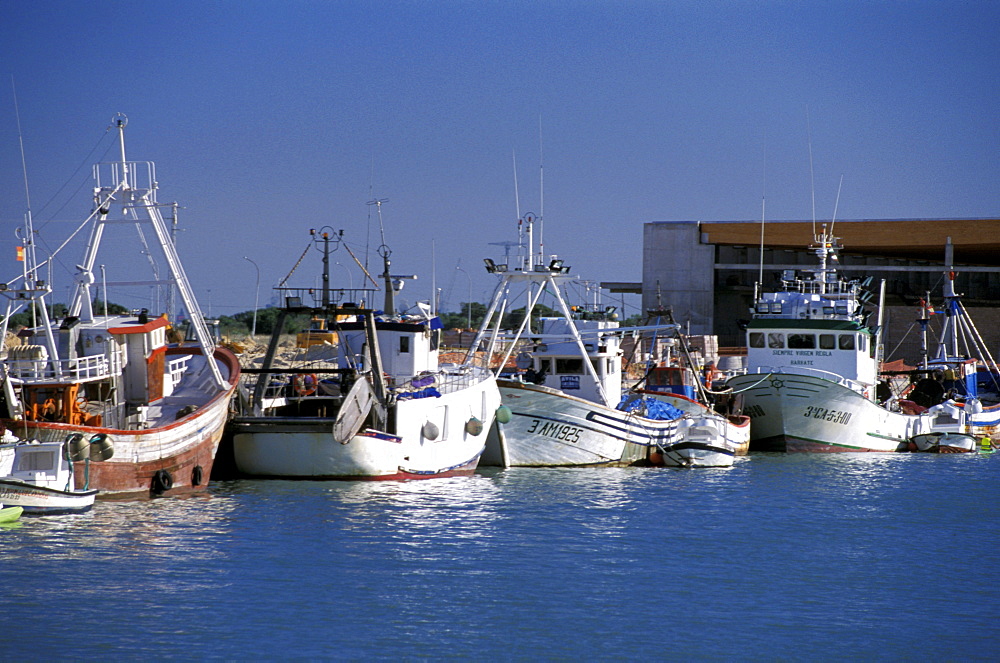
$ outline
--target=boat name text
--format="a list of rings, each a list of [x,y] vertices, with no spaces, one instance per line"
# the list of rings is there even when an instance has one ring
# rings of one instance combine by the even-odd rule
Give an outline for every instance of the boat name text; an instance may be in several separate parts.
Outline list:
[[[532,422],[527,432],[552,438],[569,443],[574,444],[579,442],[580,433],[582,432],[580,428],[567,425],[550,422],[543,423],[536,419],[532,419]]]
[[[772,350],[772,356],[815,356],[824,357],[833,356],[833,351],[817,350]]]
[[[811,406],[807,406],[805,410],[804,416],[823,420],[842,425],[846,425],[852,416],[852,412],[844,411],[830,410],[823,407]]]

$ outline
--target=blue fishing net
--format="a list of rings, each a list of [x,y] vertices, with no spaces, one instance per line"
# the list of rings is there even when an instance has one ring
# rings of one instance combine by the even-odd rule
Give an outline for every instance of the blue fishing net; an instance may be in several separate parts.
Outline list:
[[[397,394],[397,400],[402,400],[435,397],[441,397],[441,393],[435,388],[431,387],[427,387],[427,388],[415,391],[407,392],[402,392]]]
[[[644,398],[633,395],[626,395],[622,400],[617,407],[618,410],[629,412],[634,412],[649,419],[660,420],[673,420],[683,417],[683,411],[667,403],[663,402],[651,397]]]

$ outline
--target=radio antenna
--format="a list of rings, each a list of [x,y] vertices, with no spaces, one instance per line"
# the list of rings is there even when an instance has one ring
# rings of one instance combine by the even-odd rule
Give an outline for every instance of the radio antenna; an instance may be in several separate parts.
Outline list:
[[[812,231],[814,238],[816,233],[816,216],[815,193],[814,175],[813,160],[811,140],[811,128],[809,116],[808,104],[806,108],[807,122],[807,137],[809,158],[811,186],[812,208]]]
[[[763,153],[763,157],[764,165],[762,175],[761,229],[760,247],[759,256],[759,276],[758,280],[759,288],[763,286],[764,247],[765,213],[766,189],[766,132],[765,134]]]
[[[829,233],[832,238],[833,234],[833,231],[837,216],[837,212],[839,207],[839,198],[840,198],[843,181],[843,173],[840,179],[834,211]]]
[[[544,262],[544,164],[543,146],[542,135],[542,118],[539,114],[539,144],[540,178],[540,209],[538,217],[539,225],[539,256]]]
[[[514,179],[515,201],[517,219],[521,219],[519,204],[518,179],[517,175],[516,158],[516,151],[512,149],[513,171]]]

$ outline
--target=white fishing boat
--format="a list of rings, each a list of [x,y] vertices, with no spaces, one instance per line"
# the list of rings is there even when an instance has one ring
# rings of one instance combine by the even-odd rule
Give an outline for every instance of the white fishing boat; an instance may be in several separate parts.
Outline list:
[[[364,305],[375,294],[375,290],[323,290],[284,288],[281,292],[284,304],[260,368],[246,368],[248,379],[241,395],[241,410],[231,423],[236,470],[243,476],[329,479],[418,479],[470,474],[476,470],[501,400],[494,375],[486,366],[439,364],[440,319],[427,308],[412,316],[394,313],[393,278],[389,272],[389,251],[383,245],[385,301],[382,313]],[[335,344],[326,344],[334,356],[315,361],[280,362],[276,353],[285,321],[296,313],[323,320],[322,328],[335,337]],[[322,297],[309,306],[300,304],[311,296]]]
[[[657,366],[648,371],[641,386],[632,390],[642,397],[651,397],[683,413],[681,433],[682,440],[672,446],[652,454],[650,459],[653,464],[677,467],[728,467],[734,464],[736,457],[748,455],[750,442],[750,418],[739,413],[739,408],[730,403],[728,394],[719,394],[718,406],[726,411],[720,412],[710,405],[706,386],[702,384],[692,369],[679,366]]]
[[[486,259],[487,270],[501,278],[469,356],[502,354],[496,370],[500,372],[514,353],[523,354],[525,374],[511,378],[497,379],[505,408],[498,418],[499,425],[491,432],[481,464],[505,467],[526,466],[578,466],[623,465],[647,461],[650,454],[682,442],[681,427],[682,413],[662,410],[667,418],[654,418],[648,408],[632,399],[630,410],[623,396],[621,336],[642,328],[621,328],[612,307],[585,305],[571,309],[562,290],[576,279],[560,259],[533,251],[533,218],[529,215],[519,226],[527,231],[527,251],[513,264]],[[525,297],[524,315],[517,331],[500,333],[501,320],[513,301]],[[553,298],[563,317],[541,317],[533,330],[530,316],[544,292]]]
[[[780,292],[757,294],[747,330],[748,371],[727,381],[744,399],[744,412],[751,417],[751,447],[760,450],[825,452],[848,451],[909,451],[915,440],[949,425],[936,412],[910,410],[897,397],[878,398],[882,319],[874,327],[867,324],[871,313],[863,308],[874,294],[865,290],[871,281],[841,279],[836,270],[838,243],[824,225],[812,248],[819,261],[817,269],[784,273]],[[969,420],[979,434],[991,434],[1000,418],[994,408],[982,408],[975,395],[974,359],[943,355],[938,365],[962,372],[972,366],[973,379],[956,381],[956,393],[964,399],[963,409],[978,410]],[[951,269],[944,296],[952,305],[959,306],[953,285],[954,273]],[[884,283],[878,309],[881,318]]]
[[[62,320],[50,320],[51,283],[42,278],[61,248],[42,263],[36,259],[36,239],[29,212],[23,233],[23,273],[0,289],[9,302],[0,333],[6,333],[11,316],[25,306],[38,317],[38,323],[18,332],[23,344],[8,349],[0,362],[0,422],[20,439],[61,444],[71,437],[78,440],[80,460],[73,459],[74,488],[99,490],[101,497],[143,497],[206,490],[239,371],[238,361],[230,351],[214,346],[156,200],[157,183],[154,163],[126,161],[124,134],[127,119],[119,113],[114,122],[118,135],[120,160],[94,166],[94,210],[76,232],[90,228],[82,260],[70,262],[77,266],[73,296]],[[197,341],[189,345],[167,342],[171,324],[166,315],[150,313],[146,308],[119,314],[108,311],[108,292],[135,286],[158,293],[155,299],[170,310],[177,290]],[[115,271],[115,259],[123,256],[114,241],[130,226],[136,229],[144,254],[154,268],[151,281],[136,280],[136,273]],[[97,262],[102,241],[113,244]],[[108,279],[120,273],[121,282]],[[105,303],[95,307],[95,298]]]
[[[87,488],[90,454],[95,454],[95,461],[103,460],[101,440],[85,441],[80,433],[74,433],[66,442],[49,442],[23,441],[6,434],[0,444],[0,501],[9,506],[20,506],[26,514],[52,514],[82,512],[91,508],[99,491]],[[84,488],[77,488],[74,478],[73,460],[80,460],[84,466]]]

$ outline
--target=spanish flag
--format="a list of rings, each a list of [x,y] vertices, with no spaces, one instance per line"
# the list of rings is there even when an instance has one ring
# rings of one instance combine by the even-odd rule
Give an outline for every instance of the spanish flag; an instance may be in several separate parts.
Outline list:
[[[16,251],[17,261],[24,261],[24,247],[20,246],[18,246],[17,248],[16,246]]]

